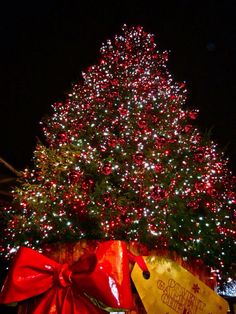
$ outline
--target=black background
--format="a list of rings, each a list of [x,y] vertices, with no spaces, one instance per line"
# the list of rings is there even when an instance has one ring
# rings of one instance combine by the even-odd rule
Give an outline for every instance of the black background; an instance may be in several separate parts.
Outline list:
[[[230,0],[219,1],[215,0],[195,1],[191,0],[155,1],[98,1],[42,0],[40,1],[10,1],[0,4],[0,156],[20,170],[30,164],[37,137],[42,138],[39,122],[45,114],[50,114],[52,103],[63,99],[70,90],[72,84],[81,79],[81,71],[98,62],[101,43],[119,33],[123,24],[143,26],[145,30],[155,34],[158,50],[171,50],[168,67],[175,81],[186,81],[188,92],[188,106],[200,109],[200,114],[197,123],[201,131],[212,130],[212,139],[219,144],[220,149],[224,149],[230,161],[229,165],[235,174],[236,154],[236,98],[235,94],[236,88],[236,1]],[[0,173],[6,171],[0,164]]]
[[[119,33],[122,25],[142,25],[147,32],[155,33],[158,50],[170,50],[169,69],[176,81],[186,81],[189,95],[187,105],[201,110],[197,123],[202,131],[212,129],[212,138],[226,154],[230,159],[230,167],[235,171],[236,151],[236,130],[235,126],[236,100],[235,92],[236,88],[236,2],[227,0],[221,1],[189,1],[185,0],[167,1],[129,1],[125,2],[117,1],[108,3],[97,1],[70,1],[43,0],[39,1],[11,1],[0,8],[0,36],[1,40],[0,59],[0,155],[19,170],[30,164],[32,153],[36,143],[36,137],[42,138],[39,122],[45,114],[51,114],[50,106],[55,101],[62,100],[70,90],[72,84],[81,79],[81,71],[98,62],[101,43]]]

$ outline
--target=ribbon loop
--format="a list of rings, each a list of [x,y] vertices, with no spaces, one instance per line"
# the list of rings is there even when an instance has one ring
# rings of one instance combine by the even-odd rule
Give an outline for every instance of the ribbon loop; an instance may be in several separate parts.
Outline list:
[[[72,283],[72,271],[69,269],[69,265],[65,263],[66,264],[59,264],[57,269],[55,271],[54,277],[56,282],[59,283],[60,286],[65,287],[70,286]]]

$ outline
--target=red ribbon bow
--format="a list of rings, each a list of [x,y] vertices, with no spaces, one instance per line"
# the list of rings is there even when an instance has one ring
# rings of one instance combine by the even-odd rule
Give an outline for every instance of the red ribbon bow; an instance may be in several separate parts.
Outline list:
[[[35,314],[92,314],[105,313],[100,307],[101,303],[103,309],[118,311],[131,309],[134,307],[130,285],[130,280],[127,249],[125,243],[120,241],[106,241],[99,244],[94,254],[86,255],[82,256],[76,263],[71,266],[67,264],[60,264],[29,248],[22,247],[18,252],[4,284],[0,297],[0,302],[6,304],[23,301],[20,313],[24,314],[28,313]]]

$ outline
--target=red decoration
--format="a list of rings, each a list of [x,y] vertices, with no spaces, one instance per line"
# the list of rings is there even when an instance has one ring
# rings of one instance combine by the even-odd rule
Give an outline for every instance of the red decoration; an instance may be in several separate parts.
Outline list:
[[[45,183],[45,187],[49,189],[54,185],[56,184],[56,181],[50,181]]]
[[[210,195],[215,198],[216,198],[218,194],[216,190],[217,189],[215,189],[211,187],[210,187],[206,189],[206,193]]]
[[[90,177],[89,177],[85,179],[81,186],[82,186],[82,189],[86,191],[90,189],[93,190],[94,186],[94,180]]]
[[[171,150],[168,149],[164,151],[164,156],[167,156],[171,155]]]
[[[156,186],[152,189],[151,196],[155,201],[160,201],[165,198],[166,194],[166,190],[165,192],[160,186]]]
[[[190,202],[186,205],[189,207],[193,210],[197,209],[198,207],[199,209],[199,202],[194,200]]]
[[[73,212],[74,212],[80,215],[80,216],[83,215],[87,204],[84,200],[79,199],[75,199],[77,200],[74,200],[72,204],[72,208]]]
[[[201,191],[205,190],[205,184],[203,182],[199,181],[197,181],[196,183],[195,181],[194,187],[195,185],[195,189],[199,192],[203,192]]]
[[[146,120],[142,120],[138,121],[138,124],[139,128],[143,129],[147,128],[148,125]]]
[[[159,117],[158,117],[154,115],[154,116],[151,117],[151,119],[153,123],[157,123],[159,121]]]
[[[128,111],[128,109],[127,109],[122,106],[118,109],[118,110],[121,116],[127,115]]]
[[[79,182],[81,176],[81,172],[79,171],[74,170],[70,172],[68,176],[68,180],[70,184],[74,184],[78,183],[78,180]]]
[[[110,175],[112,172],[112,167],[111,163],[106,163],[103,167],[102,169],[102,173],[106,175]]]
[[[193,111],[189,112],[189,117],[193,120],[195,120],[196,119],[198,115],[197,111]]]
[[[145,107],[146,112],[147,111],[149,111],[153,110],[153,106],[152,103],[148,103]]]
[[[167,140],[166,139],[165,137],[159,136],[161,137],[157,137],[155,141],[155,144],[157,149],[161,149],[165,144]]]
[[[109,194],[105,194],[103,198],[104,203],[106,207],[110,207],[112,204],[112,199],[110,195]]]
[[[57,134],[57,139],[62,143],[67,143],[68,141],[68,134],[66,133],[61,132]]]
[[[116,147],[117,143],[117,140],[113,138],[112,138],[108,140],[108,146],[113,147],[113,148]]]
[[[134,162],[138,165],[142,165],[144,161],[144,157],[143,153],[137,153],[133,156]]]
[[[156,173],[161,173],[163,170],[163,166],[160,164],[155,164],[154,169]]]
[[[187,133],[191,131],[193,127],[193,126],[189,124],[184,127],[184,131]]]
[[[108,241],[99,244],[94,253],[82,256],[77,262],[70,266],[67,264],[60,264],[50,259],[31,249],[23,247],[18,251],[3,288],[0,298],[0,303],[7,304],[28,300],[20,306],[21,313],[32,314],[52,313],[53,308],[53,313],[70,314],[99,314],[104,312],[95,305],[96,301],[100,301],[105,307],[113,308],[115,312],[119,312],[123,309],[129,310],[134,308],[131,290],[127,249],[125,243],[120,241]]]
[[[119,142],[122,147],[125,143],[126,143],[124,139],[120,139]]]
[[[194,158],[197,162],[201,162],[200,163],[204,161],[204,157],[205,153],[203,149],[199,148],[196,153],[195,152]]]

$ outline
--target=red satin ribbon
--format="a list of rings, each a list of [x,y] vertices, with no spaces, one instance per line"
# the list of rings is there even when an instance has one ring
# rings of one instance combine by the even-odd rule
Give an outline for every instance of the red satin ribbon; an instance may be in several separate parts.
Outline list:
[[[130,252],[128,252],[128,255],[130,262],[134,264],[135,263],[137,263],[140,268],[143,272],[149,272],[145,261],[143,257],[144,256],[138,256],[134,255]]]
[[[18,252],[4,284],[0,298],[0,303],[7,304],[27,300],[21,309],[20,313],[41,314],[99,314],[105,312],[94,305],[86,296],[87,295],[100,301],[108,307],[119,309],[133,309],[134,306],[131,292],[128,259],[125,242],[117,241],[109,241],[100,243],[95,253],[87,256],[83,256],[75,264],[70,267],[66,264],[60,264],[31,249],[23,247]]]

